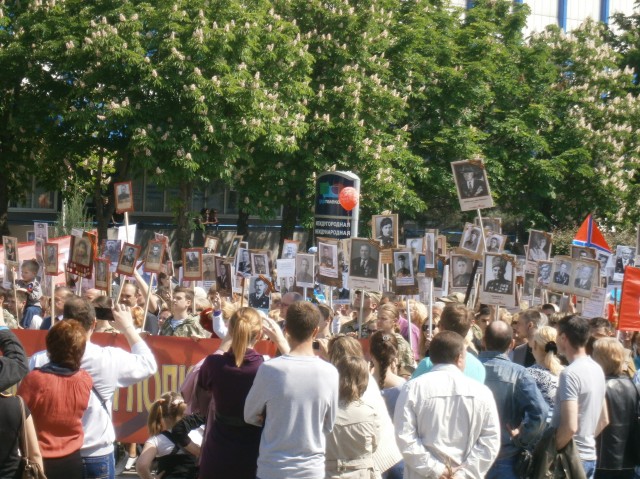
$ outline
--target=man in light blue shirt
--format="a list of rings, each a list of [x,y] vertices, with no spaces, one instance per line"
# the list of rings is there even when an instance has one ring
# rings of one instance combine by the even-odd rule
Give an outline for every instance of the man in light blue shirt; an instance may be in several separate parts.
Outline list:
[[[457,303],[450,303],[444,308],[438,325],[439,331],[446,330],[456,332],[465,339],[471,327],[474,317],[473,312],[463,304]],[[464,374],[484,384],[486,373],[483,365],[474,354],[468,354],[465,365]],[[417,377],[430,371],[433,367],[432,360],[428,357],[421,361],[412,376],[412,379]]]

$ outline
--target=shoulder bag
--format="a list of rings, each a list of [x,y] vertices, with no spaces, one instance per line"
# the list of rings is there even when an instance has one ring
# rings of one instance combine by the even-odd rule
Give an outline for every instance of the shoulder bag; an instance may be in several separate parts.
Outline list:
[[[39,464],[34,461],[30,460],[29,455],[28,442],[26,438],[26,421],[24,404],[23,399],[19,396],[15,396],[19,399],[22,418],[22,426],[19,437],[20,445],[19,444],[20,450],[22,456],[20,465],[21,477],[23,479],[46,479],[44,472]]]

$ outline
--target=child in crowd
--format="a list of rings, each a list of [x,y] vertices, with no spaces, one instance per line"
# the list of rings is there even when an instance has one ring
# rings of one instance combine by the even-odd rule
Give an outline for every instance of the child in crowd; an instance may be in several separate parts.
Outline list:
[[[26,291],[27,295],[27,300],[20,323],[24,329],[39,329],[32,326],[34,316],[42,317],[42,309],[40,301],[42,294],[41,286],[37,279],[37,275],[39,271],[39,265],[36,260],[31,259],[23,262],[21,268],[21,275],[22,279],[16,281],[17,287]]]
[[[204,418],[197,414],[185,416],[186,404],[180,394],[175,392],[169,392],[164,394],[151,405],[148,418],[148,429],[151,436],[145,443],[136,465],[136,471],[142,479],[151,479],[155,477],[160,477],[164,479],[194,479],[198,477],[197,457],[199,456],[204,430]],[[157,476],[150,471],[154,458],[158,463]]]

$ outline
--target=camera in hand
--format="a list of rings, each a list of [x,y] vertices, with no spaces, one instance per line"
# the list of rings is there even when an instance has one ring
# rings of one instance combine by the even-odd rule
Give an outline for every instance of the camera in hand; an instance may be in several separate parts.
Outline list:
[[[101,320],[114,321],[113,312],[114,311],[110,308],[104,307],[95,307],[96,319]]]

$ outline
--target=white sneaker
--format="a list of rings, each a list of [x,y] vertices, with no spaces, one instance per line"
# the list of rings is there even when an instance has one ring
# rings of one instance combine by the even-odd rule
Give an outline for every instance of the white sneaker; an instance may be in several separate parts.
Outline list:
[[[126,463],[125,468],[126,471],[129,471],[133,469],[136,463],[138,457],[131,457],[129,456]]]

